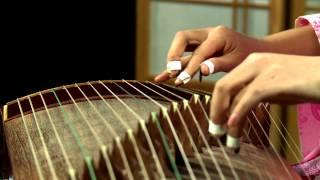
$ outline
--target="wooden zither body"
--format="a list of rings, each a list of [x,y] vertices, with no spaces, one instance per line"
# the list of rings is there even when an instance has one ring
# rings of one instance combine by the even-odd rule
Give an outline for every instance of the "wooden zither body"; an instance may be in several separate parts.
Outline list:
[[[261,124],[257,121],[250,120],[250,130],[246,129],[244,133],[246,137],[240,148],[240,152],[236,153],[224,146],[223,138],[218,139],[209,135],[208,130],[208,114],[211,97],[206,93],[149,82],[123,81],[99,81],[76,84],[54,88],[23,97],[8,103],[2,109],[3,119],[2,123],[10,161],[12,176],[16,179],[137,179],[294,179],[299,178],[282,158],[271,150],[265,137],[259,137],[258,133],[263,130],[267,136],[267,130],[258,128]],[[248,119],[257,119],[258,112]]]

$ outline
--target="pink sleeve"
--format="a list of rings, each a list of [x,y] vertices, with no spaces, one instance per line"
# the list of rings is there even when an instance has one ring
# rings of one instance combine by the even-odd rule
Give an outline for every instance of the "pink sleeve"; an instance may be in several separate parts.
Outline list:
[[[304,159],[303,160],[300,165],[297,165],[296,168],[304,169],[304,173],[308,175],[312,175],[320,173],[320,163],[319,159],[320,155],[320,104],[314,104],[309,103],[305,104],[298,105],[298,124],[300,139],[301,146]],[[320,14],[315,14],[311,15],[302,16],[296,19],[295,26],[300,27],[308,25],[311,25],[315,31],[316,36],[317,36],[320,44]],[[312,165],[315,161],[317,165]]]
[[[320,14],[313,14],[311,15],[302,16],[298,18],[297,18],[295,22],[295,26],[298,27],[309,25],[311,25],[313,27],[318,38],[320,44]]]

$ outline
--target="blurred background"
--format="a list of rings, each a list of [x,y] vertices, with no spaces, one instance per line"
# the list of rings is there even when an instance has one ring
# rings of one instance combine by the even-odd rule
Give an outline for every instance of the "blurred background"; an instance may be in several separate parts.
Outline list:
[[[7,6],[3,19],[4,23],[2,37],[3,41],[1,72],[0,104],[37,91],[66,84],[91,80],[108,79],[127,79],[150,80],[165,68],[167,51],[176,32],[182,30],[220,25],[224,25],[251,36],[260,37],[294,27],[294,20],[301,15],[320,12],[320,0],[314,0],[127,0],[125,1],[108,1],[101,4],[95,2],[50,4],[32,3],[17,3]],[[273,109],[283,121],[294,138],[295,143],[300,143],[297,137],[296,116],[295,107],[274,106]],[[223,72],[205,79],[201,84],[196,79],[187,86],[211,91],[215,81],[221,77]],[[278,149],[282,152],[293,162],[292,154],[278,134],[272,131],[270,136],[276,144]]]

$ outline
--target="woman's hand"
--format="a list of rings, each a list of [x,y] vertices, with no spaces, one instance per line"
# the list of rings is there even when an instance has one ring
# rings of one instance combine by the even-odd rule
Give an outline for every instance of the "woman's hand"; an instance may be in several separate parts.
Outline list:
[[[218,72],[227,72],[231,70],[239,64],[252,52],[269,52],[300,55],[320,55],[320,46],[314,31],[311,26],[302,27],[281,32],[267,36],[261,39],[257,39],[249,37],[222,26],[216,26],[218,27],[190,30],[182,31],[177,33],[172,43],[167,56],[167,61],[169,65],[172,61],[174,65],[170,67],[165,71],[154,78],[155,82],[162,82],[175,77],[180,73],[175,83],[177,85],[188,82],[195,73],[200,69],[203,76]],[[192,50],[192,55],[183,57],[183,53]]]
[[[222,71],[227,72],[229,71],[239,64],[246,58],[248,54],[266,49],[263,45],[263,41],[257,39],[251,38],[222,26],[217,27],[182,31],[177,33],[171,45],[167,58],[168,63],[174,61],[181,61],[181,68],[176,68],[179,70],[173,70],[169,72],[167,70],[158,75],[155,79],[156,82],[161,82],[177,76],[181,69],[189,75],[189,79],[185,81],[180,75],[175,82],[176,86],[188,81],[200,68],[203,75],[208,75],[213,73]],[[190,56],[181,57],[190,47],[196,47]],[[204,64],[200,64],[207,59],[209,61]]]
[[[243,62],[228,74],[218,81],[214,89],[211,104],[210,117],[213,121],[215,125],[227,125],[228,134],[233,137],[241,137],[242,128],[245,124],[245,117],[253,107],[262,101],[266,101],[280,103],[297,103],[309,101],[320,101],[320,57],[312,56],[301,56],[266,53],[253,53],[246,58]]]

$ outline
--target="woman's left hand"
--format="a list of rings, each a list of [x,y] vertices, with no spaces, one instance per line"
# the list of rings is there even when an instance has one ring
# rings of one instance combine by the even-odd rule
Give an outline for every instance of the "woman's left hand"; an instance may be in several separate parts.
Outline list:
[[[214,89],[212,99],[210,113],[210,118],[213,120],[214,124],[223,125],[227,124],[228,134],[234,137],[240,137],[246,119],[245,118],[250,109],[262,101],[290,104],[308,101],[320,101],[320,57],[310,56],[302,56],[278,54],[266,53],[253,53],[246,58],[242,63],[228,74],[218,81]]]

